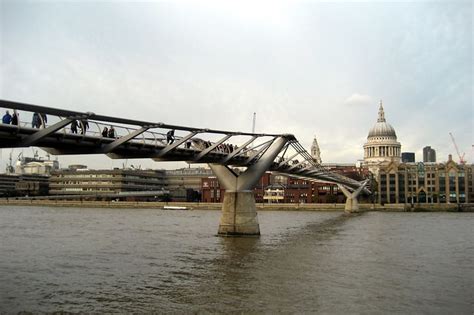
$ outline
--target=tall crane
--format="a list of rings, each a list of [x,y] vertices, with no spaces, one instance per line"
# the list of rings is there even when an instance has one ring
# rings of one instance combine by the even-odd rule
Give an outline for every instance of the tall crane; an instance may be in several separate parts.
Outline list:
[[[449,132],[450,136],[456,150],[457,154],[458,155],[460,164],[464,164],[467,162],[464,159],[465,153],[464,153],[461,155],[460,153],[454,137],[451,132]]]

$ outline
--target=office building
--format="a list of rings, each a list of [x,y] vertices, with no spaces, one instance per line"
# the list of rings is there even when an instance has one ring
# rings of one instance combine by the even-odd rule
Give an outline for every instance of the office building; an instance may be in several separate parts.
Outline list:
[[[403,163],[411,163],[415,162],[415,153],[413,152],[402,152],[401,157]]]
[[[436,162],[436,151],[429,146],[427,146],[423,148],[423,161],[424,163],[431,162]]]
[[[377,201],[382,204],[389,203],[466,203],[474,201],[473,188],[473,169],[472,165],[458,164],[453,161],[451,155],[446,163],[402,163],[392,162],[387,165],[380,168],[377,177],[378,186],[377,195]]]
[[[108,199],[114,197],[122,197],[127,200],[154,200],[165,194],[165,174],[163,170],[114,169],[110,170],[69,169],[68,169],[64,169],[51,172],[49,195],[79,195],[88,196],[95,199]]]

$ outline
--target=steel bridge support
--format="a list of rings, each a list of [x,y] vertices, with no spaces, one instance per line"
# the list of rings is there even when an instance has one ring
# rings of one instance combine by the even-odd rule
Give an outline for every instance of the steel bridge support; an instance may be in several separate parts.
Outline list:
[[[225,188],[225,191],[220,222],[218,232],[219,235],[228,236],[238,236],[251,235],[256,236],[260,235],[259,223],[258,222],[253,189],[261,177],[270,166],[288,140],[286,137],[279,137],[273,143],[262,155],[256,163],[250,166],[242,173],[238,174],[225,165],[213,164],[209,164],[219,181],[221,186]]]
[[[337,184],[340,189],[344,194],[346,196],[345,211],[349,213],[354,212],[358,212],[359,208],[358,197],[361,192],[365,186],[367,184],[368,180],[366,180],[362,182],[361,181],[360,185],[355,191],[351,192],[344,186],[340,184]]]

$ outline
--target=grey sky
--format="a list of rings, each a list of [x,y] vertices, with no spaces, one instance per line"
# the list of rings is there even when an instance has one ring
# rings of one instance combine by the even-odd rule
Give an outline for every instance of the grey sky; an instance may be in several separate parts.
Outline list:
[[[323,162],[354,162],[364,156],[362,146],[371,127],[376,121],[379,99],[383,100],[388,122],[395,127],[403,151],[414,151],[420,160],[422,146],[430,145],[437,150],[438,160],[444,161],[449,153],[456,155],[448,134],[453,131],[461,151],[466,153],[469,162],[473,162],[473,53],[472,1],[421,2],[236,2],[227,5],[220,1],[204,2],[165,1],[148,3],[130,2],[43,2],[1,1],[0,98],[48,106],[192,126],[245,131],[250,131],[253,111],[257,113],[257,132],[293,133],[308,149],[315,134],[321,147]],[[61,164],[83,162],[94,168],[117,166],[123,162],[101,157],[59,157]],[[128,161],[150,167],[176,167],[177,163],[157,165],[154,161]],[[2,170],[9,150],[2,150]]]

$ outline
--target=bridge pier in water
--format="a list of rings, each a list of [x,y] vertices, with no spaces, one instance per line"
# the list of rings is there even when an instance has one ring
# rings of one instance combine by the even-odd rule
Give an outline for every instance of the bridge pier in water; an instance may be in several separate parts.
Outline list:
[[[366,180],[362,182],[361,181],[360,185],[355,191],[351,192],[344,186],[340,184],[337,185],[344,194],[346,198],[345,208],[345,212],[351,213],[354,212],[358,212],[359,208],[358,197],[368,181],[369,180]]]
[[[222,208],[222,212],[218,232],[219,235],[237,236],[240,235],[260,235],[260,232],[253,191],[225,191]]]
[[[219,225],[218,234],[225,236],[259,236],[260,232],[255,202],[253,189],[260,178],[270,166],[288,140],[284,137],[278,137],[260,158],[257,163],[251,165],[242,173],[238,174],[226,165],[213,164],[209,164],[220,183],[226,190],[223,201],[221,218]]]

